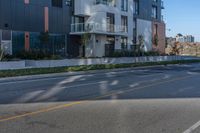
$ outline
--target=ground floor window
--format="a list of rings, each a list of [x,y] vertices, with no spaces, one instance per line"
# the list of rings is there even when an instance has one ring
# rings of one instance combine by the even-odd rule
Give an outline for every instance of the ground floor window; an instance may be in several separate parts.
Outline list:
[[[30,51],[43,52],[47,54],[54,55],[66,56],[67,55],[66,48],[66,35],[62,34],[49,34],[48,37],[48,41],[44,42],[42,42],[40,37],[41,33],[37,32],[30,32],[29,41],[30,39],[29,45],[30,43],[29,50]],[[13,50],[13,54],[17,54],[23,51],[25,51],[25,34],[26,33],[22,32],[13,31],[12,34],[12,40]]]
[[[12,48],[13,52],[12,50],[13,54],[16,54],[25,50],[24,44],[25,42],[25,34],[26,33],[22,32],[13,31],[12,34]]]

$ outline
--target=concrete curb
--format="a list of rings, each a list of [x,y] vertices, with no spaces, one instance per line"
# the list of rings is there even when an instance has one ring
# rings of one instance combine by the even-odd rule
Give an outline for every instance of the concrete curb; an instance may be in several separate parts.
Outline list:
[[[164,67],[165,65],[153,65],[155,66],[150,66],[134,67],[126,68],[110,69],[94,70],[85,71],[75,72],[68,72],[60,73],[44,74],[34,75],[22,76],[12,77],[0,78],[0,83],[9,82],[19,81],[28,80],[32,80],[48,78],[54,78],[72,76],[80,75],[91,74],[105,73],[109,72],[113,71],[111,72],[119,71],[132,70],[143,69],[159,67]],[[175,64],[173,65],[166,65],[168,66],[176,66],[179,64]]]

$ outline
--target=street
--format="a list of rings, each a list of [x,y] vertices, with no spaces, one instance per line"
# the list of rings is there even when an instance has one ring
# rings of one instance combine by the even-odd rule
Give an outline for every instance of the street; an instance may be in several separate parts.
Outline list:
[[[187,64],[185,65],[176,65],[121,69],[97,71],[93,71],[76,74],[54,74],[46,76],[37,76],[12,79],[0,80],[0,133],[200,133],[200,64]]]

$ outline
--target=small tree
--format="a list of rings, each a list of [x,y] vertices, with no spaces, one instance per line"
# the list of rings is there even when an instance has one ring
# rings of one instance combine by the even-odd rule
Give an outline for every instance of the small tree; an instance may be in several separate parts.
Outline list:
[[[89,43],[90,35],[87,31],[86,33],[82,34],[81,39],[81,43],[85,46]]]
[[[0,48],[0,61],[2,61],[4,56],[4,50]],[[0,46],[1,46],[1,45],[0,44]]]
[[[84,52],[85,54],[85,49],[86,45],[88,45],[90,38],[91,35],[87,32],[81,35],[81,44],[80,51],[81,49],[80,54],[81,57],[85,56]]]
[[[157,50],[157,48],[159,44],[159,39],[157,34],[155,34],[153,38],[153,42],[156,52]]]
[[[42,44],[44,45],[44,49],[48,48],[45,46],[48,45],[50,37],[49,32],[47,31],[45,32],[41,32],[39,36],[39,38]],[[45,51],[46,51],[46,50],[45,49]]]
[[[173,43],[175,44],[171,46],[172,50],[171,49],[171,54],[175,55],[179,55],[180,53],[180,49],[183,47],[179,46],[178,47],[179,42],[175,42],[177,43]]]
[[[141,51],[142,53],[142,57],[144,54],[144,41],[145,43],[144,36],[143,35],[139,35],[138,37],[138,41],[139,49],[138,49],[140,54]]]

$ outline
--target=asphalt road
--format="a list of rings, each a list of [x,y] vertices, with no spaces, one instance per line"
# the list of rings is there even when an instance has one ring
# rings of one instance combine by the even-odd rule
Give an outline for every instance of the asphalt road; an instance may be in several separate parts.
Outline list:
[[[0,133],[200,133],[200,64],[192,64],[188,65],[163,66],[132,69],[109,70],[101,71],[94,71],[85,73],[63,74],[57,74],[45,76],[24,77],[13,79],[0,79]]]

